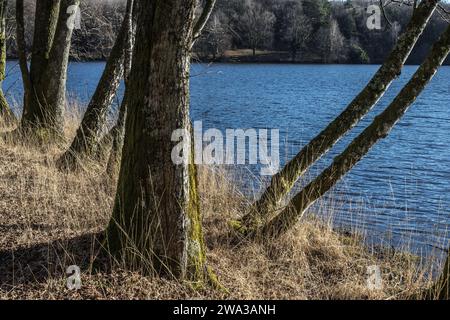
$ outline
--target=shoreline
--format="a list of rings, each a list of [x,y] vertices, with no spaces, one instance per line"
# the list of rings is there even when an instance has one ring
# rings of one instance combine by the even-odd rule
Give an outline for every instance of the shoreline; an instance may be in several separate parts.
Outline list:
[[[190,62],[193,64],[219,64],[242,65],[288,65],[321,66],[331,66],[335,65],[344,66],[380,66],[380,63],[368,63],[364,64],[358,63],[325,63],[303,62],[275,61],[260,61],[256,60],[252,61],[243,61],[221,60],[203,60],[199,61],[198,60]],[[71,59],[70,62],[73,63],[106,63],[106,60],[100,60],[102,59],[94,60],[75,60]],[[405,63],[405,66],[420,66],[420,64],[410,63]],[[16,62],[19,60],[11,58],[7,58],[7,62]],[[450,63],[445,63],[442,67],[449,67]]]
[[[111,264],[107,256],[97,255],[105,226],[110,216],[114,189],[102,174],[100,168],[68,176],[55,168],[52,159],[61,152],[59,147],[45,151],[20,145],[12,146],[0,141],[0,163],[4,169],[0,175],[0,189],[5,196],[0,203],[2,224],[17,227],[5,229],[5,237],[0,243],[0,253],[3,257],[0,266],[0,299],[10,299],[18,296],[29,299],[43,298],[52,299],[147,299],[151,297],[162,299],[180,299],[191,298],[194,294],[190,286],[170,279],[146,277],[134,272],[128,272],[119,264]],[[243,213],[242,200],[233,183],[221,175],[204,168],[199,171],[199,183],[205,227],[205,239],[210,248],[207,254],[209,263],[228,292],[208,290],[195,293],[196,297],[222,299],[378,299],[383,300],[394,296],[400,299],[406,299],[426,290],[433,282],[428,276],[435,259],[422,257],[387,246],[374,246],[363,244],[365,235],[332,228],[330,224],[314,217],[306,218],[299,228],[267,246],[256,243],[246,243],[236,249],[229,240],[228,223],[238,213]],[[64,272],[69,264],[80,265],[83,289],[77,292],[67,291]],[[367,272],[375,267],[379,271],[384,286],[376,290],[367,285]],[[23,189],[17,180],[40,182],[30,184],[29,188]],[[21,215],[16,214],[15,208],[21,208]],[[93,270],[94,256],[97,266]]]

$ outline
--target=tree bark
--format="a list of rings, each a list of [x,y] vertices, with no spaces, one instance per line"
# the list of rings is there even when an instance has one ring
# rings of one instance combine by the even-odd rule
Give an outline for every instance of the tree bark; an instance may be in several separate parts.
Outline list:
[[[123,144],[124,144],[126,118],[128,110],[128,94],[126,91],[121,105],[119,111],[118,119],[116,124],[111,130],[108,134],[112,142],[111,150],[109,155],[106,172],[109,177],[113,178],[117,176],[119,170],[122,157]]]
[[[255,228],[268,219],[273,213],[280,202],[289,192],[298,180],[306,171],[312,165],[325,154],[350,130],[368,113],[384,94],[392,83],[401,73],[402,68],[436,8],[439,0],[427,0],[421,2],[411,19],[405,31],[399,39],[396,46],[382,66],[368,84],[337,118],[333,121],[292,159],[280,172],[273,177],[269,186],[258,201],[254,203],[249,213],[236,223],[237,229],[245,230]]]
[[[440,300],[449,300],[450,298],[450,250],[445,264],[441,275],[439,279],[432,290],[430,291],[432,291],[429,296],[431,298],[436,298]]]
[[[28,66],[28,62],[26,48],[25,34],[24,13],[24,0],[16,0],[16,38],[19,64],[21,72],[24,90],[24,109],[28,105],[29,97],[31,90],[31,83],[30,72]]]
[[[98,84],[95,92],[86,110],[80,126],[72,143],[69,149],[63,154],[59,160],[61,166],[72,170],[76,168],[78,159],[95,154],[99,145],[100,140],[106,126],[107,112],[110,107],[120,85],[124,72],[125,57],[128,35],[132,28],[133,0],[128,0],[124,19],[120,30],[107,62],[101,78]]]
[[[118,173],[122,157],[123,143],[124,145],[125,129],[126,117],[128,110],[129,80],[132,67],[133,50],[135,43],[135,38],[137,23],[136,18],[136,13],[138,9],[138,1],[135,1],[133,8],[133,13],[129,20],[131,27],[128,31],[126,42],[125,57],[125,68],[124,72],[125,76],[125,92],[119,111],[119,113],[116,125],[108,133],[109,139],[112,143],[111,150],[109,156],[106,170],[109,177],[114,178]]]
[[[122,156],[122,151],[125,132],[125,120],[127,112],[127,99],[126,101],[127,92],[126,92],[120,108],[117,122],[107,135],[106,140],[108,141],[112,141],[112,146],[107,165],[107,173],[110,178],[114,178],[117,174],[119,169]],[[200,16],[197,20],[194,29],[193,43],[199,38],[215,6],[216,0],[207,0],[205,7],[204,7]],[[127,71],[131,69],[131,59],[127,59],[127,56],[131,58],[134,45],[134,31],[129,33],[128,46],[128,52],[126,55],[126,60],[128,60],[128,67],[126,66]],[[126,73],[129,74],[130,70]],[[127,80],[126,82],[126,88],[127,86]]]
[[[323,196],[327,192],[363,158],[377,142],[387,137],[390,132],[395,125],[403,116],[431,80],[450,52],[450,26],[434,45],[431,51],[426,59],[408,83],[401,91],[387,109],[378,116],[358,137],[354,139],[345,151],[335,158],[334,162],[298,194],[293,198],[285,209],[263,227],[259,231],[263,238],[270,238],[277,237],[289,229],[302,217],[305,212],[315,201]]]
[[[24,105],[22,119],[22,128],[38,127],[44,121],[44,108],[39,105],[39,101],[37,95],[42,95],[41,82],[40,80],[47,64],[56,27],[59,13],[60,4],[61,0],[37,0],[34,27],[34,33],[30,67],[30,83],[29,92],[25,92],[24,99]],[[18,1],[21,5],[16,8],[17,12],[21,14],[23,22],[23,1]],[[18,37],[18,44],[20,42]]]
[[[139,6],[138,28],[131,75],[129,83],[128,113],[126,124],[126,133],[116,202],[111,221],[107,231],[108,245],[111,253],[125,261],[132,268],[139,268],[145,272],[155,272],[190,281],[200,285],[205,281],[207,273],[205,251],[197,187],[195,166],[186,164],[180,165],[172,164],[171,153],[177,143],[171,141],[172,131],[183,128],[190,131],[189,108],[189,74],[194,21],[195,0],[156,0],[143,2]]]
[[[15,124],[16,120],[14,113],[12,112],[4,94],[2,84],[5,79],[6,75],[6,16],[6,12],[7,0],[0,0],[0,121],[8,125]]]
[[[67,70],[73,28],[69,27],[68,22],[70,16],[69,7],[79,5],[80,0],[38,0],[36,6],[35,29],[30,70],[31,87],[26,102],[22,119],[22,127],[26,129],[39,129],[40,135],[55,137],[64,137],[64,129],[65,93],[66,88]]]

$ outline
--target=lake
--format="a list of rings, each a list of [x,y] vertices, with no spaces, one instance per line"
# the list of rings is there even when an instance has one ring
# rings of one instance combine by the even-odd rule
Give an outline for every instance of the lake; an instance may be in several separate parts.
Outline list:
[[[423,254],[440,253],[449,246],[450,208],[450,67],[442,67],[432,82],[387,139],[375,146],[367,157],[331,192],[317,205],[310,210],[314,213],[330,219],[339,227],[354,230],[362,230],[367,234],[368,240],[389,245],[406,247]],[[371,65],[299,65],[249,64],[215,64],[211,65],[195,64],[192,71],[191,112],[192,120],[201,120],[205,129],[212,128],[223,130],[230,128],[271,128],[280,130],[282,163],[293,157],[303,146],[337,116],[365,85],[379,67]],[[324,158],[315,165],[306,176],[311,177],[330,164],[332,160],[393,98],[416,70],[417,66],[407,66],[400,77],[372,112]],[[86,103],[94,90],[104,66],[102,62],[88,63],[70,63],[68,85],[69,94]],[[8,62],[8,77],[4,85],[9,99],[20,104],[22,88],[16,61]],[[242,169],[242,185],[246,192],[261,189],[261,180],[256,169],[251,166]]]

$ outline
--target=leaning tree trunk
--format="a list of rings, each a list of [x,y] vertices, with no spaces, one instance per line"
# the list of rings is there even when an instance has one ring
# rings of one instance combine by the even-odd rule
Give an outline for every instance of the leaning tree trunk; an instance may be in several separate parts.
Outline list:
[[[138,28],[131,76],[129,83],[128,114],[126,122],[126,134],[116,202],[111,221],[107,231],[108,247],[114,255],[120,257],[132,268],[136,267],[148,272],[152,271],[201,284],[206,280],[206,261],[197,187],[195,166],[188,164],[176,165],[172,162],[171,153],[176,144],[171,138],[173,131],[179,129],[190,130],[189,109],[189,75],[195,4],[195,0],[156,0],[143,2],[139,6]]]
[[[126,41],[124,63],[125,92],[119,111],[119,113],[116,125],[107,134],[110,138],[112,144],[109,156],[106,170],[109,177],[115,178],[119,170],[122,157],[122,151],[124,142],[126,117],[128,109],[129,81],[132,65],[133,52],[135,41],[135,35],[137,24],[136,18],[136,13],[138,9],[138,2],[136,1],[133,5],[133,12],[129,19],[130,28],[128,30]]]
[[[80,126],[72,143],[68,150],[63,154],[59,160],[61,166],[72,170],[76,168],[78,159],[95,154],[100,142],[101,136],[106,126],[107,118],[107,112],[110,107],[120,85],[120,81],[124,73],[125,55],[128,36],[132,28],[133,0],[128,0],[124,19],[120,30],[107,62],[101,78],[98,84],[95,92],[86,110]]]
[[[25,102],[22,123],[23,129],[33,129],[33,132],[37,132],[45,138],[52,137],[63,137],[64,123],[65,98],[67,71],[73,27],[68,23],[70,16],[75,13],[69,10],[78,7],[80,0],[38,0],[36,6],[35,29],[30,70],[30,92],[25,93]]]
[[[419,6],[415,11],[405,31],[399,39],[396,46],[382,66],[368,84],[343,112],[306,146],[277,174],[273,177],[269,186],[258,201],[254,203],[249,213],[236,224],[237,229],[243,230],[255,228],[260,225],[272,215],[280,201],[286,196],[304,172],[329,150],[370,111],[387,90],[393,81],[400,75],[402,68],[436,8],[439,0],[426,0],[421,2]]]
[[[0,0],[0,123],[3,122],[8,125],[10,125],[16,122],[15,114],[12,112],[4,94],[2,84],[5,79],[6,75],[6,16],[6,12],[7,0]]]
[[[128,110],[129,84],[129,77],[131,72],[132,62],[132,54],[134,46],[134,26],[128,36],[128,42],[125,60],[125,93],[120,107],[116,125],[107,134],[112,143],[106,170],[109,177],[112,178],[116,177],[119,170],[122,157],[123,144],[124,144],[126,118]]]
[[[127,43],[127,47],[125,55],[125,68],[124,72],[125,76],[125,92],[119,111],[118,118],[116,123],[107,134],[107,139],[111,141],[111,147],[108,159],[106,171],[108,176],[111,178],[115,178],[119,172],[125,135],[125,130],[126,118],[128,110],[128,101],[130,92],[129,87],[129,82],[132,65],[132,58],[135,39],[136,22],[134,18],[131,22],[132,23],[132,27],[128,35]]]
[[[125,133],[125,127],[127,111],[128,111],[127,93],[126,92],[119,110],[119,113],[116,125],[112,128],[108,134],[110,138],[112,144],[107,164],[106,172],[109,177],[113,178],[117,176],[119,170],[122,157],[122,153],[124,141]]]
[[[285,209],[257,232],[264,238],[269,238],[276,237],[288,230],[300,219],[308,208],[339,182],[339,180],[351,170],[370,150],[374,145],[382,139],[386,138],[394,126],[402,117],[433,77],[446,58],[450,51],[450,26],[434,45],[429,55],[411,79],[385,111],[380,114],[358,137],[353,140],[346,150],[337,157],[332,164],[298,194],[294,197]]]

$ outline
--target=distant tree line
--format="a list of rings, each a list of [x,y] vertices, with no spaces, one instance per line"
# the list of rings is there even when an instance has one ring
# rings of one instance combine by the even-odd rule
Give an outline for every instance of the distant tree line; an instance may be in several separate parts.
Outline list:
[[[413,7],[394,2],[384,1],[386,17],[382,16],[382,30],[368,30],[367,21],[370,15],[366,8],[371,4],[379,5],[379,0],[345,0],[339,1],[317,0],[217,0],[215,8],[202,36],[196,44],[194,51],[196,59],[206,61],[242,61],[320,63],[382,63],[395,44],[398,37],[404,30],[412,15]],[[81,28],[74,30],[71,51],[71,60],[105,60],[109,55],[120,27],[125,10],[125,0],[105,1],[86,0],[81,5]],[[410,56],[408,63],[418,64],[422,62],[430,48],[445,28],[447,23],[437,12],[431,20],[424,35]],[[14,2],[10,2],[8,10],[8,58],[17,58],[17,49],[14,31]],[[25,1],[26,44],[32,44],[32,24],[35,8],[34,1]]]
[[[332,1],[320,0],[219,0],[206,29],[203,37],[196,47],[196,52],[200,59],[222,59],[228,50],[250,49],[253,56],[259,50],[267,52],[256,58],[247,56],[247,60],[291,61],[309,63],[382,63],[394,46],[399,35],[404,31],[413,11],[413,7],[384,0],[386,17],[381,15],[381,30],[368,30],[367,21],[371,14],[366,11],[370,4],[380,5],[380,1],[362,0]],[[423,37],[412,53],[408,62],[416,64],[422,62],[431,46],[437,39],[448,23],[439,13],[435,13],[428,26]]]
[[[80,26],[74,29],[72,39],[70,54],[71,59],[84,61],[89,60],[106,60],[109,56],[121,27],[126,8],[126,0],[84,0],[80,5],[81,17]],[[9,58],[18,58],[18,54],[15,28],[16,30],[15,1],[9,1],[7,11],[7,54]],[[24,0],[24,13],[25,41],[29,52],[32,48],[34,28],[34,19],[36,8],[36,1]]]

